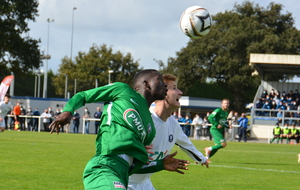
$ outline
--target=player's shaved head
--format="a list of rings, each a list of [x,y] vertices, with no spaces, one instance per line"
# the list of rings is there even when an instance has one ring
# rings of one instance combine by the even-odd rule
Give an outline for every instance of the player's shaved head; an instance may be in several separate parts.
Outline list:
[[[154,76],[159,75],[159,72],[157,70],[153,69],[146,69],[141,71],[136,74],[133,80],[133,88],[136,90],[140,88],[141,86],[142,84],[143,86],[144,81],[148,81]]]

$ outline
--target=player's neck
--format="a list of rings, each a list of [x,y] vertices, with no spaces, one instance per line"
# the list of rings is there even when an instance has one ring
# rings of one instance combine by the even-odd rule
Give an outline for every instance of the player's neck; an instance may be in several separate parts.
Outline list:
[[[154,109],[154,111],[159,118],[164,121],[166,121],[171,115],[173,111],[169,106],[169,109],[166,105],[162,104],[157,104]]]

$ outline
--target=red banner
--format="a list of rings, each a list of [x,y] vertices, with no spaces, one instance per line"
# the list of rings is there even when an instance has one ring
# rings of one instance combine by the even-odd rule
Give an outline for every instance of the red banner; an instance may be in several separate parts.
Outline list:
[[[1,83],[0,88],[0,100],[2,101],[4,98],[5,94],[6,94],[9,87],[11,83],[14,78],[14,76],[12,75],[5,77]]]

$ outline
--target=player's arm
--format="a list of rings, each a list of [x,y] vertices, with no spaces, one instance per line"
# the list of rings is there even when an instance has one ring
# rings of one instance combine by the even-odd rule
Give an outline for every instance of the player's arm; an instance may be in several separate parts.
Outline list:
[[[180,147],[180,149],[184,152],[197,163],[200,163],[206,165],[207,169],[209,167],[206,157],[199,151],[197,149],[192,143],[188,137],[183,133],[179,125],[177,126],[173,126],[176,127],[177,133],[178,134],[176,140],[175,144]]]
[[[208,119],[210,123],[214,126],[217,126],[218,125],[218,121],[216,119],[216,115],[218,114],[218,110],[219,109],[215,110],[209,115]]]
[[[136,172],[137,174],[148,173],[152,173],[157,172],[163,170],[174,171],[181,174],[184,174],[184,172],[180,170],[188,170],[188,167],[189,161],[173,158],[177,153],[178,152],[174,152],[174,153],[168,155],[164,158],[161,160],[151,162],[149,165],[144,165],[140,170]]]

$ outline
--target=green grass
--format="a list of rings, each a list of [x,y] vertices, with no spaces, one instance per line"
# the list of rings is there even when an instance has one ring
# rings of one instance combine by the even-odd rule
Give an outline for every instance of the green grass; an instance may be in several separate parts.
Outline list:
[[[249,143],[228,142],[228,146],[225,149],[221,149],[213,158],[209,170],[200,165],[190,164],[188,171],[183,175],[172,172],[163,171],[155,174],[151,177],[153,183],[157,190],[175,189],[186,190],[200,189],[204,190],[208,190],[263,189],[269,190],[294,189],[299,188],[300,170],[300,164],[297,163],[297,154],[300,153],[300,145]],[[82,172],[87,162],[94,154],[95,135],[69,134],[49,135],[48,133],[6,131],[0,134],[0,190],[26,189],[35,190],[54,190],[64,189],[79,190],[83,189],[82,180]],[[193,141],[196,147],[203,152],[203,148],[213,144],[211,141]],[[192,160],[177,148],[176,146],[173,151],[178,150],[177,158]]]

